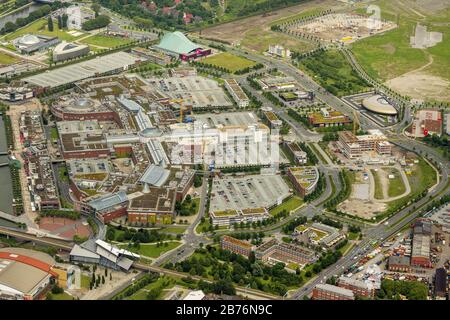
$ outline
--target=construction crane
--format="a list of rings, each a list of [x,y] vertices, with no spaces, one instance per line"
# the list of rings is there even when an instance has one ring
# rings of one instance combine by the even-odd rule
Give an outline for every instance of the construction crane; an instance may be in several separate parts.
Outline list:
[[[168,101],[171,103],[178,103],[180,106],[180,123],[184,122],[183,121],[183,116],[184,110],[189,110],[191,114],[193,113],[192,109],[192,104],[190,105],[183,105],[183,103],[187,100],[189,100],[189,98],[187,99],[183,98],[180,98],[176,99],[172,99]]]
[[[354,110],[353,113],[353,133],[355,136],[357,131],[360,127],[360,124],[359,117],[356,110]]]

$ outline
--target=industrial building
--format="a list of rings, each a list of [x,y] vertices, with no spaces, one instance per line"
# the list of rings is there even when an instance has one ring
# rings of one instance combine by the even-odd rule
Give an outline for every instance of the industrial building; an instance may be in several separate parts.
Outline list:
[[[413,230],[412,252],[411,255],[411,265],[416,266],[428,268],[432,267],[431,258],[431,247],[432,225],[432,221],[425,219],[420,219],[414,223]]]
[[[54,62],[58,62],[72,59],[88,54],[90,50],[88,45],[81,44],[69,43],[64,41],[57,45],[53,51],[53,60]]]
[[[373,297],[375,292],[374,288],[364,281],[355,279],[349,277],[341,276],[338,281],[338,287],[344,288],[350,290],[354,293],[355,296],[360,296],[368,298],[372,298]]]
[[[405,130],[405,132],[413,137],[420,138],[429,135],[435,134],[441,137],[442,133],[443,125],[442,112],[437,109],[423,109],[417,111],[414,119],[410,127]]]
[[[247,96],[235,79],[225,79],[224,82],[225,83],[225,87],[231,95],[237,104],[240,108],[244,108],[248,106],[250,102],[249,98]]]
[[[135,56],[125,52],[116,52],[114,53],[96,57],[90,60],[84,61],[59,68],[51,70],[47,72],[31,76],[23,79],[27,83],[33,84],[42,88],[53,88],[72,83],[95,76],[118,73],[126,70],[130,67],[142,61],[145,61],[145,58]]]

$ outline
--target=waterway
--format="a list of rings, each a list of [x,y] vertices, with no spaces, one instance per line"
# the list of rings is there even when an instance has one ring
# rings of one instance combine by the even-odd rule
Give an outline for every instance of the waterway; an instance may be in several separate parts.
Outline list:
[[[38,4],[33,2],[19,10],[11,13],[4,16],[0,17],[0,29],[4,27],[4,25],[8,22],[14,22],[19,18],[23,18],[27,17],[30,13],[35,11],[43,4]]]
[[[9,214],[13,214],[12,203],[13,196],[12,187],[12,181],[9,166],[0,167],[0,211],[2,211]],[[4,118],[0,117],[0,153],[7,152],[7,146],[6,137],[3,119]],[[0,155],[0,163],[8,162],[8,156],[4,155]]]

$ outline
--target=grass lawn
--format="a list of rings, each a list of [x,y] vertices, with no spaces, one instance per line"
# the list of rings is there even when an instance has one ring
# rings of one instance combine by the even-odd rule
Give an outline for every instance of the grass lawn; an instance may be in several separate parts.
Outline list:
[[[111,48],[130,43],[131,41],[128,39],[102,35],[94,35],[79,41],[81,42],[89,45],[108,48]]]
[[[359,233],[349,232],[348,235],[348,240],[357,240],[359,236]]]
[[[91,277],[83,274],[81,276],[81,288],[89,289],[90,285]]]
[[[166,227],[168,228],[163,228],[159,230],[162,232],[169,233],[182,234],[184,233],[187,227]]]
[[[123,248],[147,257],[156,258],[160,256],[162,254],[173,249],[174,249],[180,245],[181,245],[181,242],[177,241],[173,241],[169,242],[165,242],[162,246],[158,246],[155,244],[140,244],[140,248],[138,249],[134,247],[128,248],[128,245],[120,245],[119,247]]]
[[[225,68],[233,72],[249,67],[253,67],[257,63],[248,59],[238,56],[232,54],[227,52],[222,53],[212,56],[208,57],[200,61],[203,63],[215,65],[216,66]]]
[[[270,214],[274,216],[279,213],[283,211],[283,210],[287,210],[289,212],[297,208],[303,204],[303,200],[299,197],[297,196],[293,196],[286,201],[284,202],[280,205],[270,210]]]
[[[389,207],[396,207],[402,204],[408,202],[412,198],[434,185],[437,181],[436,171],[422,158],[419,158],[419,163],[415,164],[414,163],[413,172],[411,175],[407,175],[411,188],[411,192],[408,196],[392,201],[388,203]]]
[[[60,166],[58,169],[58,176],[60,180],[65,182],[69,182],[68,172],[66,167],[64,166]]]
[[[378,172],[372,169],[371,168],[371,172],[374,178],[375,186],[374,198],[377,199],[384,199],[383,194],[380,178]]]
[[[0,65],[6,65],[15,63],[19,61],[19,59],[11,55],[9,55],[3,52],[0,52]]]
[[[58,131],[56,127],[51,127],[51,137],[52,141],[57,140],[58,140],[59,136]]]
[[[448,23],[449,9],[437,11],[432,14],[427,13],[422,9],[424,16],[418,15],[405,4],[387,0],[380,0],[371,4],[380,6],[382,18],[397,22],[397,13],[399,18],[399,27],[391,31],[355,42],[352,46],[352,50],[358,60],[364,68],[371,76],[384,81],[397,77],[405,73],[416,69],[424,65],[428,62],[427,53],[432,55],[433,60],[433,64],[424,70],[430,72],[435,75],[450,79],[450,29],[444,24]],[[428,31],[443,32],[443,41],[435,46],[424,50],[411,48],[410,43],[410,38],[414,33],[414,29],[417,22],[428,26]]]
[[[391,198],[392,197],[398,196],[402,194],[406,191],[406,188],[403,182],[403,180],[400,174],[397,169],[390,169],[388,174],[392,174],[396,177],[393,179],[389,179],[389,183],[388,194]]]
[[[201,233],[206,232],[208,231],[211,225],[210,223],[209,216],[205,215],[205,221],[203,222],[201,222],[197,225],[195,230],[197,233]]]
[[[354,244],[350,242],[349,241],[346,245],[339,249],[339,250],[342,254],[343,255],[354,246]]]
[[[57,26],[57,22],[58,21],[54,20],[54,31],[49,31],[47,27],[47,18],[43,18],[38,20],[23,28],[17,30],[9,35],[5,36],[4,40],[12,40],[22,35],[27,34],[31,34],[49,36],[54,36],[59,38],[60,40],[71,41],[75,40],[83,36],[85,34],[75,37],[68,33],[67,30],[58,30]]]
[[[51,294],[51,300],[74,300],[74,297],[65,292],[64,292],[60,294]]]

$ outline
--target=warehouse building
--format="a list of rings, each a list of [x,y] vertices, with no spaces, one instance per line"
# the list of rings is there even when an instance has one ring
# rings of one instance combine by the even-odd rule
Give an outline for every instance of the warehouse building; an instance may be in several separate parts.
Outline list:
[[[130,67],[142,61],[145,61],[145,58],[135,56],[125,52],[116,52],[114,53],[97,57],[93,59],[73,64],[22,79],[27,83],[33,84],[42,88],[53,88],[72,83],[95,76],[96,77],[103,75],[118,73],[126,70]]]

